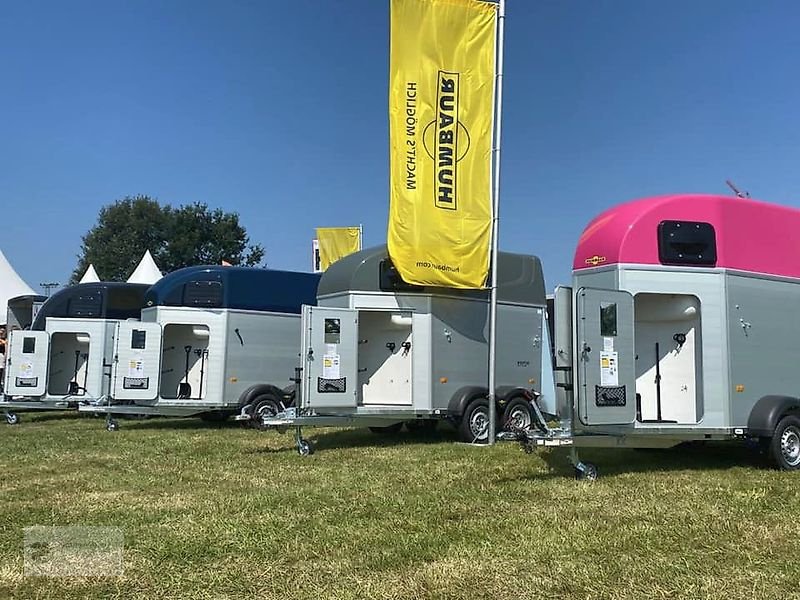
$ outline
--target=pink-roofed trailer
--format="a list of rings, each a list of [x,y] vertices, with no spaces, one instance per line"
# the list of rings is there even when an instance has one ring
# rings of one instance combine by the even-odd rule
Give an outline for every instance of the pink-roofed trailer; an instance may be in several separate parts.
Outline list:
[[[582,233],[574,257],[572,287],[557,288],[554,300],[554,367],[557,375],[556,410],[562,427],[528,434],[527,443],[563,439],[576,446],[667,447],[691,440],[751,438],[767,449],[780,468],[800,470],[800,368],[795,362],[800,335],[800,210],[746,199],[705,195],[675,195],[643,199],[616,206],[593,219]],[[594,468],[575,459],[578,476],[596,477]]]

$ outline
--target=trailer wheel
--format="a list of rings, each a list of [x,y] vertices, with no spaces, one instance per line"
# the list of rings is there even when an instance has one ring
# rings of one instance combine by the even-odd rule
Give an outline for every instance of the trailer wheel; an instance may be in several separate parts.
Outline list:
[[[120,428],[116,420],[112,419],[108,419],[106,423],[106,427],[107,431],[112,432],[116,431]]]
[[[400,422],[387,426],[370,426],[369,429],[373,433],[381,435],[397,435],[401,430],[404,423]]]
[[[478,398],[471,401],[468,405],[462,416],[459,426],[459,433],[462,441],[469,443],[479,443],[483,444],[487,443],[489,435],[489,408],[488,401],[484,398]]]
[[[15,425],[19,423],[19,417],[16,413],[12,412],[6,412],[6,421],[8,425]]]
[[[581,463],[582,468],[578,467],[575,468],[575,477],[577,480],[590,481],[592,482],[597,480],[598,476],[597,468],[594,464],[590,463]]]
[[[770,445],[772,456],[778,468],[782,470],[796,470],[800,469],[800,418],[793,415],[789,415],[782,418],[779,422],[777,426]]]
[[[502,421],[504,429],[523,430],[530,429],[533,423],[533,414],[529,402],[520,397],[516,397],[509,402],[504,411]]]
[[[281,406],[278,400],[268,394],[263,394],[254,399],[253,404],[253,408],[251,414],[251,424],[257,429],[262,431],[268,428],[264,426],[263,419],[276,416],[281,410]]]
[[[302,439],[298,443],[297,449],[300,456],[310,456],[314,451],[312,444],[308,440]]]

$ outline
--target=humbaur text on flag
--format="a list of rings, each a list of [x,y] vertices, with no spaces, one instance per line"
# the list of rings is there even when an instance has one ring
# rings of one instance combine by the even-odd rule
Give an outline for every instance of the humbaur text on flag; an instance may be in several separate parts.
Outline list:
[[[485,286],[489,268],[492,220],[491,174],[496,38],[496,4],[474,0],[391,0],[390,122],[390,204],[388,243],[390,257],[404,280],[411,284],[461,288],[481,288]]]

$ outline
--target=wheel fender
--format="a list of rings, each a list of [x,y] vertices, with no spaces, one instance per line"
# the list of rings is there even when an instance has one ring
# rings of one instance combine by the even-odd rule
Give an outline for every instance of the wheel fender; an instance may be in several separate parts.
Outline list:
[[[520,397],[529,402],[533,399],[533,397],[530,390],[521,387],[509,386],[502,386],[497,388],[496,396],[496,400],[499,408],[504,408],[514,398]]]
[[[768,395],[759,399],[753,407],[749,416],[748,423],[748,434],[760,437],[772,437],[781,418],[787,414],[796,414],[800,413],[800,399],[786,396],[776,395]]]
[[[448,416],[460,418],[464,413],[468,404],[474,399],[486,396],[488,392],[487,388],[476,386],[466,386],[457,390],[450,399],[448,406]]]
[[[257,384],[248,388],[240,395],[239,402],[239,406],[242,407],[252,403],[257,397],[264,394],[268,394],[273,396],[278,400],[286,404],[285,392],[276,386],[269,384]]]

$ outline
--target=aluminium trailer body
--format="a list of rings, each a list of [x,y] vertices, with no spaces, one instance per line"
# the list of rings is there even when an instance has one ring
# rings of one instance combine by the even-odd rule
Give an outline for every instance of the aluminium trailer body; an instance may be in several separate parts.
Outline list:
[[[487,290],[463,290],[413,286],[403,282],[392,265],[385,246],[362,250],[335,262],[321,277],[316,306],[304,306],[302,352],[303,362],[301,403],[277,418],[267,419],[263,425],[277,428],[332,425],[369,426],[375,430],[392,431],[406,423],[409,427],[434,425],[444,419],[456,425],[464,441],[484,441],[488,436],[487,370],[489,346],[489,295]],[[549,363],[549,352],[542,352],[548,345],[544,324],[545,296],[541,265],[537,257],[500,252],[498,259],[498,284],[497,413],[500,420],[513,420],[525,425],[532,420],[530,399],[539,394],[554,404],[554,392],[542,390],[542,361]],[[303,454],[310,449],[298,430],[298,448]]]
[[[250,417],[259,412],[275,413],[294,402],[294,390],[291,382],[299,362],[301,305],[314,303],[319,276],[314,274],[252,268],[221,266],[199,266],[181,269],[165,276],[148,290],[141,319],[126,335],[119,337],[115,351],[115,368],[108,400],[103,406],[79,409],[108,414],[107,427],[112,430],[118,427],[110,415],[125,414],[175,416],[199,416],[211,420],[222,420],[236,413]]]
[[[79,284],[62,289],[51,297],[32,315],[37,303],[20,298],[20,306],[14,305],[16,319],[22,322],[31,317],[28,329],[18,329],[11,332],[6,358],[3,400],[0,405],[9,424],[17,424],[19,411],[45,411],[75,409],[81,404],[94,404],[108,395],[115,336],[120,326],[129,319],[138,319],[148,285],[99,282]]]
[[[793,361],[800,329],[796,308],[800,305],[800,242],[795,233],[800,225],[800,210],[745,199],[702,195],[680,195],[644,199],[617,206],[599,215],[584,230],[574,256],[572,288],[558,288],[555,298],[555,369],[559,378],[561,426],[546,433],[531,431],[532,442],[559,438],[579,446],[670,447],[686,441],[751,439],[768,449],[779,468],[800,469],[800,373]]]

